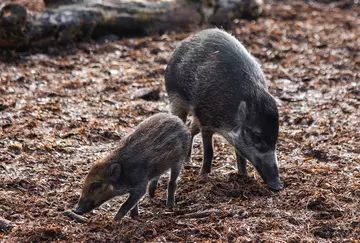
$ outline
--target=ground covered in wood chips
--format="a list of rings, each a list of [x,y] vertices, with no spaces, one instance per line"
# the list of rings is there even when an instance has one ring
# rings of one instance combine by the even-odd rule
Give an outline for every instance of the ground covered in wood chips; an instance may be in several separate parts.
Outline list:
[[[0,216],[13,222],[15,226],[11,231],[0,233],[0,241],[13,242],[29,242],[60,241],[64,242],[95,241],[125,241],[129,242],[156,241],[224,242],[261,241],[279,242],[340,241],[355,242],[360,240],[360,83],[360,16],[359,6],[307,4],[302,1],[288,1],[284,3],[274,3],[264,16],[255,21],[239,20],[229,30],[258,58],[269,81],[270,91],[278,101],[281,125],[278,149],[281,177],[285,189],[277,194],[269,191],[250,165],[251,177],[247,178],[237,175],[233,150],[221,137],[215,137],[214,170],[207,180],[199,178],[199,168],[185,166],[177,193],[177,206],[171,210],[166,208],[166,175],[162,178],[155,198],[144,197],[140,203],[140,217],[132,219],[128,217],[119,222],[113,222],[112,218],[126,197],[121,197],[110,201],[87,215],[87,222],[83,224],[72,220],[62,214],[64,210],[72,208],[77,202],[84,178],[92,162],[110,152],[125,134],[130,133],[139,122],[153,114],[167,111],[168,102],[163,83],[166,63],[175,47],[191,33],[182,33],[123,40],[106,44],[86,43],[50,48],[45,51],[1,52],[0,73]],[[197,137],[193,157],[200,167],[202,160],[201,139]],[[154,94],[140,98],[143,88],[151,88]]]

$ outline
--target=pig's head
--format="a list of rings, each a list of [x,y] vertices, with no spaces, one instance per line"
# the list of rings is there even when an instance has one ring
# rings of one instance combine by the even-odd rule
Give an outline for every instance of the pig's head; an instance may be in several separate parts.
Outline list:
[[[75,213],[80,214],[87,213],[99,206],[108,200],[116,196],[125,194],[116,189],[116,185],[120,177],[121,171],[121,165],[115,162],[110,163],[106,160],[97,163],[92,166],[87,176],[86,176],[82,191],[81,196],[78,202],[74,211]]]
[[[274,98],[266,92],[256,95],[256,99],[251,102],[242,100],[238,108],[237,125],[233,132],[233,139],[236,150],[243,156],[248,159],[258,172],[262,178],[271,190],[277,191],[281,190],[283,186],[280,181],[277,157],[275,152],[279,129],[278,110]]]

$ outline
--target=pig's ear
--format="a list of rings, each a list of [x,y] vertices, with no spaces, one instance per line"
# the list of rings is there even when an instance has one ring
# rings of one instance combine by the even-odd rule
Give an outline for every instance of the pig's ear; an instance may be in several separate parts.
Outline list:
[[[238,125],[242,126],[242,125],[246,119],[246,103],[245,101],[241,101],[238,107],[237,117],[237,121]]]
[[[120,178],[121,170],[121,166],[119,164],[115,163],[110,166],[110,170],[109,173],[111,181],[116,181]]]
[[[243,127],[243,125],[246,119],[246,106],[247,106],[245,101],[241,101],[238,107],[238,109],[235,120],[236,125],[231,132],[230,136],[234,137],[232,138],[234,139],[239,136],[240,132],[241,134],[241,130]]]

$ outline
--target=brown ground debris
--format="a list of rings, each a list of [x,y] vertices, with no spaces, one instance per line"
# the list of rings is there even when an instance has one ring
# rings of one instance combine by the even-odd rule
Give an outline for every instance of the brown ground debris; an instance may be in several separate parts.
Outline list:
[[[166,179],[162,179],[155,198],[144,197],[140,204],[140,216],[134,219],[126,218],[119,222],[111,221],[125,197],[110,201],[86,216],[88,220],[84,225],[63,215],[63,211],[74,206],[79,196],[83,180],[92,162],[114,149],[119,139],[129,132],[146,117],[161,111],[166,112],[168,103],[163,83],[163,76],[167,61],[176,46],[191,33],[186,33],[126,39],[106,44],[84,43],[63,47],[55,47],[43,52],[28,51],[18,52],[1,51],[0,75],[0,216],[14,223],[12,231],[0,233],[0,241],[11,242],[88,242],[92,241],[105,242],[163,242],[167,241],[210,242],[241,242],[246,241],[286,242],[337,241],[355,242],[360,240],[360,58],[360,9],[357,5],[349,8],[303,1],[274,2],[266,15],[255,21],[238,20],[231,31],[260,61],[269,82],[270,92],[278,99],[281,123],[278,151],[281,177],[286,189],[278,193],[269,192],[256,172],[249,166],[252,178],[236,175],[234,154],[231,147],[218,136],[215,140],[214,170],[207,180],[198,178],[199,168],[185,167],[177,193],[177,206],[172,209],[166,209]],[[132,95],[141,88],[149,88],[160,91],[157,100],[145,100]],[[201,165],[201,141],[197,137],[193,157],[196,164]]]

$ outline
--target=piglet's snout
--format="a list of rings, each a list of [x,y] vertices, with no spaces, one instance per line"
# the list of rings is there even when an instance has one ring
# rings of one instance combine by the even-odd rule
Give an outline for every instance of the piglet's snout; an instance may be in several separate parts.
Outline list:
[[[88,200],[83,200],[83,199],[79,201],[75,208],[74,210],[73,208],[73,212],[77,214],[82,215],[82,214],[90,212],[93,208],[93,203],[92,203]]]

